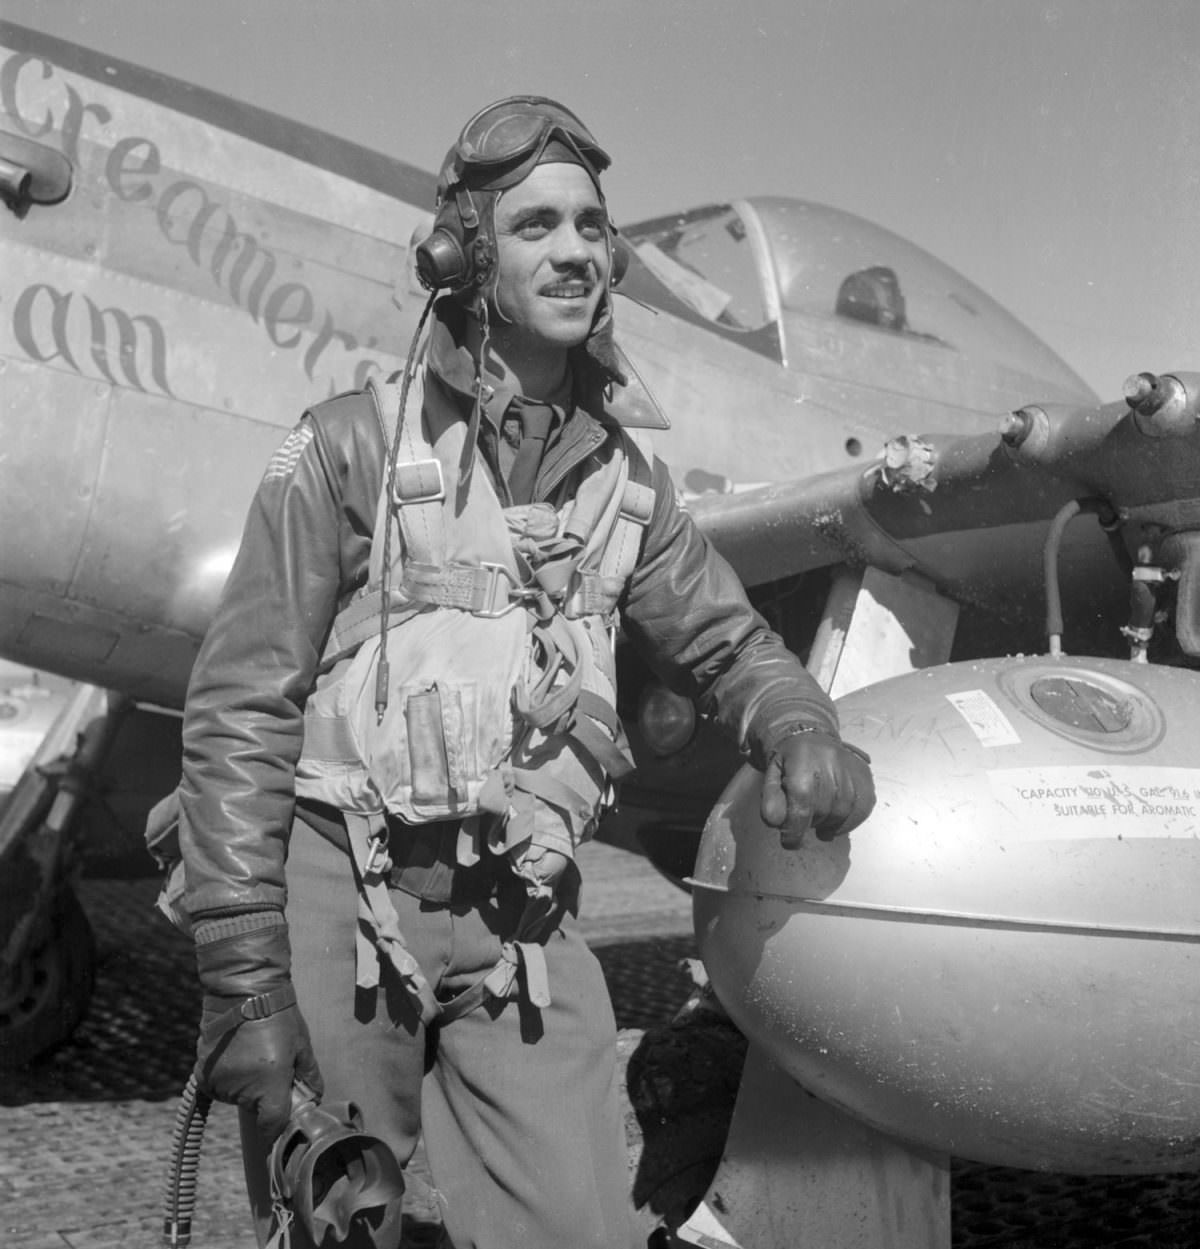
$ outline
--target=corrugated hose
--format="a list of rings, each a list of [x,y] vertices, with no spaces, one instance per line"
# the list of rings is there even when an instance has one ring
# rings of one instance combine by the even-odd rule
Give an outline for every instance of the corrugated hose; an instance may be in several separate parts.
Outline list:
[[[162,1245],[168,1249],[182,1249],[190,1245],[192,1218],[195,1209],[197,1178],[203,1136],[213,1098],[200,1088],[194,1071],[190,1076],[182,1094],[176,1116],[164,1195]]]

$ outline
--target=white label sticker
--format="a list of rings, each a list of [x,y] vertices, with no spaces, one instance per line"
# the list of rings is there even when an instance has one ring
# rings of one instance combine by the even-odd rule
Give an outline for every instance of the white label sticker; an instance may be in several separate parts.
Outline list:
[[[1058,837],[1093,837],[1110,834],[1114,837],[1197,837],[1200,833],[1200,769],[1145,766],[1093,766],[1027,767],[991,771],[987,774],[994,797],[1022,820],[1034,820]]]
[[[990,747],[1019,744],[1021,740],[1010,721],[989,694],[982,690],[970,690],[945,696],[962,716],[982,745]]]

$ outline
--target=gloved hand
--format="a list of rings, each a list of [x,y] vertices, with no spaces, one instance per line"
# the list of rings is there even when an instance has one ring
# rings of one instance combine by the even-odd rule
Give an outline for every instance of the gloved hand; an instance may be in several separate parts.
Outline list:
[[[852,830],[868,817],[875,804],[874,785],[867,756],[826,730],[798,731],[782,738],[770,751],[764,775],[760,811],[764,823],[780,829],[780,844],[786,849],[799,848],[804,831],[811,825],[820,840],[830,840]]]
[[[290,976],[290,950],[283,916],[266,915],[200,922],[195,929],[198,974],[205,991],[197,1055],[197,1069],[201,1086],[216,1099],[253,1111],[265,1145],[281,1135],[290,1117],[292,1084],[299,1078],[320,1098],[323,1085],[304,1020],[300,1014]],[[245,928],[256,921],[267,926]]]

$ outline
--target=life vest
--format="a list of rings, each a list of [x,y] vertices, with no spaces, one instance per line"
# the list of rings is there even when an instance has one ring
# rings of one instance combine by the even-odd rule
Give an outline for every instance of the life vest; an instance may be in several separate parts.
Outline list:
[[[421,371],[412,378],[403,414],[396,381],[369,386],[389,446],[399,437],[395,470],[380,492],[366,588],[337,615],[305,711],[305,741],[296,772],[296,795],[332,805],[345,812],[361,883],[370,875],[380,882],[388,814],[410,824],[460,819],[459,863],[470,863],[487,852],[518,854],[529,845],[571,854],[593,831],[609,781],[632,767],[617,711],[613,638],[615,607],[635,564],[654,503],[650,452],[641,435],[621,429],[584,462],[577,488],[557,507],[545,503],[503,508],[480,459],[461,498],[455,487],[467,424],[439,387],[424,387]],[[390,923],[385,888],[375,888],[374,944]],[[403,952],[394,943],[385,951],[405,976]],[[387,628],[381,630],[387,560]]]

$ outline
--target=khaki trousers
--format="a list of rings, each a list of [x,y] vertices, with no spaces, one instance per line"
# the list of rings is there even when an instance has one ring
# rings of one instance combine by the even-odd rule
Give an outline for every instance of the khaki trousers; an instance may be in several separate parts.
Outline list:
[[[325,1101],[354,1101],[363,1112],[367,1132],[386,1141],[406,1164],[421,1132],[444,1223],[454,1249],[623,1249],[637,1245],[615,1071],[615,1022],[602,970],[567,914],[544,943],[552,1003],[540,1011],[519,1000],[486,1000],[483,1006],[448,1024],[425,1028],[413,1020],[386,972],[379,991],[356,991],[354,962],[357,900],[350,862],[345,854],[298,820],[293,829],[287,868],[289,923],[296,989],[325,1083]],[[405,938],[436,994],[445,1001],[493,968],[525,902],[519,887],[474,904],[437,904],[391,889]],[[251,1182],[252,1203],[263,1217],[262,1195]]]

